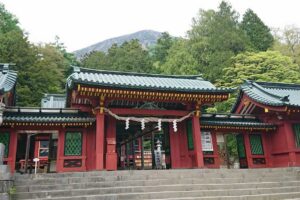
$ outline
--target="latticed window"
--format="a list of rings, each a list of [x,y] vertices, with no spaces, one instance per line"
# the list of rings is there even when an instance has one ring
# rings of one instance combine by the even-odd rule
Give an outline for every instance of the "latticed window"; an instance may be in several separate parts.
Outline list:
[[[8,156],[9,150],[10,136],[9,132],[3,132],[5,133],[1,132],[3,133],[0,132],[0,143],[4,144],[5,146],[4,157],[7,158]]]
[[[240,134],[236,136],[237,145],[237,149],[239,157],[240,158],[246,158],[246,155],[244,141],[244,136],[241,134]]]
[[[249,136],[251,151],[252,155],[264,155],[263,147],[262,143],[262,139],[260,134],[253,134],[249,135]]]
[[[300,148],[300,124],[295,124],[294,126],[293,124],[294,134],[295,132],[295,137],[296,147],[299,148]]]
[[[194,148],[193,137],[192,122],[191,120],[188,120],[186,124],[187,128],[187,134],[188,148],[189,150],[193,150]]]
[[[82,154],[82,133],[80,132],[66,132],[65,137],[65,142],[64,155],[67,156],[81,156]]]

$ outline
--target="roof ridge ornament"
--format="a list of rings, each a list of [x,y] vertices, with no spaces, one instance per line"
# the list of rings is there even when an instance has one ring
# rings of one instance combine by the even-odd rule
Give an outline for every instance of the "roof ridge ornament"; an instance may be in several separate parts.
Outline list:
[[[75,73],[79,73],[81,71],[80,67],[71,65],[72,69],[73,67],[73,72]]]
[[[287,102],[291,101],[289,99],[289,97],[290,95],[287,95],[279,99],[282,101]]]

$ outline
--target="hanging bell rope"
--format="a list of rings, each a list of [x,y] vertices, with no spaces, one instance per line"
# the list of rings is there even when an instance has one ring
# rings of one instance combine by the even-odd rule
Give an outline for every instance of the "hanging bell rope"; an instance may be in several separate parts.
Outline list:
[[[141,122],[143,121],[144,123],[153,122],[163,122],[174,123],[174,120],[176,123],[181,122],[193,115],[196,112],[194,111],[193,111],[184,116],[180,118],[167,118],[149,117],[135,117],[131,116],[125,117],[120,116],[110,111],[109,109],[105,108],[104,107],[104,111],[108,113],[111,116],[118,120],[125,121],[129,121]]]

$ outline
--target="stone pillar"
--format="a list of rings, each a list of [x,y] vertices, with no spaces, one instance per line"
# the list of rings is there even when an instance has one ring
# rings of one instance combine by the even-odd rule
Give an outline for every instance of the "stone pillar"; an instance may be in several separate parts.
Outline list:
[[[0,165],[3,165],[4,158],[5,146],[4,144],[0,143]]]
[[[108,120],[108,125],[106,137],[106,169],[109,170],[117,170],[117,162],[116,143],[116,121],[113,117],[109,117]]]
[[[201,135],[200,124],[199,115],[195,114],[197,115],[192,116],[192,122],[193,134],[194,150],[195,160],[196,166],[194,167],[199,168],[203,168],[204,166],[203,154],[202,150]]]

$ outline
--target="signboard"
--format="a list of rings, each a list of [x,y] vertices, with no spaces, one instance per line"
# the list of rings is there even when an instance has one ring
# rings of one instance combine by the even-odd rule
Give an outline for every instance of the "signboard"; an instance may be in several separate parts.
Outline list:
[[[201,135],[202,151],[213,151],[213,147],[211,133],[207,131],[203,131],[202,130]]]

